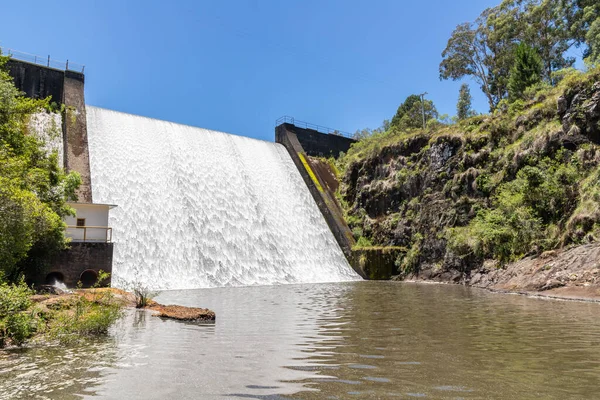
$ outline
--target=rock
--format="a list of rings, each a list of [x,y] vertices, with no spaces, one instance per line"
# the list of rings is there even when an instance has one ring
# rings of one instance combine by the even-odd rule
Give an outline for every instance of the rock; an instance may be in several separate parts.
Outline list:
[[[155,316],[163,318],[173,319],[183,321],[215,321],[216,316],[214,312],[208,309],[188,307],[177,305],[165,305],[155,304],[149,308],[159,313],[153,315]]]
[[[45,294],[60,295],[65,294],[65,291],[59,288],[52,285],[41,285],[37,287],[36,288],[36,293],[41,294]]]
[[[553,279],[548,281],[538,290],[543,291],[565,286],[565,284],[555,279]]]
[[[580,134],[581,133],[581,129],[576,125],[572,125],[567,134],[570,136],[576,136]]]
[[[566,112],[568,108],[568,104],[567,100],[564,96],[560,96],[557,101],[557,110],[558,114],[562,117]]]

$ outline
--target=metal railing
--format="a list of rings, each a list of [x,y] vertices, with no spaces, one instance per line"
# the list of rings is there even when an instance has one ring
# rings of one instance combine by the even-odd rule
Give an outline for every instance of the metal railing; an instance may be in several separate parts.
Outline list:
[[[276,120],[276,127],[284,123],[288,123],[300,128],[309,129],[315,130],[322,133],[329,134],[346,137],[352,139],[354,135],[350,133],[318,125],[297,120],[293,117],[289,116],[282,116]]]
[[[103,242],[108,243],[112,242],[112,227],[102,226],[81,226],[67,225],[67,232],[71,238],[73,242]],[[94,235],[88,235],[88,230],[105,230],[104,238]],[[83,237],[81,237],[81,231],[83,231]],[[77,235],[72,234],[77,232]]]
[[[31,54],[0,46],[0,51],[2,55],[11,57],[17,60],[24,61],[30,63],[44,66],[60,70],[65,70],[77,72],[84,74],[85,65],[73,63],[68,60],[64,62],[52,59],[49,55],[45,57]]]

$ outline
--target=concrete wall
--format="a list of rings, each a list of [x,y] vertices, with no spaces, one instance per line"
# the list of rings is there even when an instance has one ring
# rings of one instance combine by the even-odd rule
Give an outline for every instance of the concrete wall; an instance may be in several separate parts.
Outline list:
[[[90,174],[86,116],[84,93],[84,74],[75,72],[59,70],[10,58],[8,62],[9,72],[14,80],[16,87],[32,98],[44,98],[51,96],[53,102],[65,104],[66,108],[63,118],[63,132],[64,152],[63,156],[64,166],[67,172],[76,171],[81,175],[82,183],[77,193],[81,202],[92,203],[92,190]]]
[[[63,117],[63,126],[65,157],[65,167],[67,171],[77,171],[81,176],[82,182],[77,193],[79,202],[92,203],[92,191],[88,144],[86,112],[84,94],[84,75],[66,70],[64,81],[64,94],[63,100],[66,107],[65,115]]]
[[[112,273],[113,243],[87,243],[79,242],[70,244],[70,248],[61,252],[52,260],[51,267],[47,270],[45,275],[36,277],[36,284],[43,284],[48,275],[57,273],[63,276],[63,282],[70,288],[76,287],[77,283],[81,278],[82,273],[87,270],[93,270],[96,274],[101,270]]]
[[[328,157],[332,156],[336,158],[338,157],[340,152],[347,152],[351,145],[351,144],[356,142],[356,140],[337,135],[321,133],[315,130],[300,128],[288,123],[284,123],[287,129],[295,133],[300,144],[307,155],[318,157]]]
[[[42,99],[51,96],[53,102],[59,104],[63,102],[63,97],[64,71],[54,69],[17,60],[10,59],[7,64],[10,74],[13,78],[17,88],[25,93],[29,97],[38,99]]]
[[[283,124],[276,127],[276,142],[282,144],[288,151],[293,161],[301,175],[341,249],[349,262],[358,274],[365,278],[366,276],[358,264],[354,262],[352,254],[352,247],[354,244],[354,238],[344,219],[342,214],[336,206],[335,200],[332,196],[324,187],[326,186],[325,182],[321,182],[310,166],[307,155],[293,130],[294,126],[289,124]]]

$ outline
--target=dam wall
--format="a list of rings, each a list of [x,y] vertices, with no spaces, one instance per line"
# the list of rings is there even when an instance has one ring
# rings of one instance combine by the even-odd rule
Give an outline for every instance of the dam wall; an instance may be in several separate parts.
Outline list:
[[[282,144],[287,150],[310,192],[321,213],[348,261],[355,271],[363,278],[367,278],[367,276],[353,255],[352,249],[355,243],[352,233],[345,221],[341,209],[337,204],[333,193],[327,189],[327,185],[323,178],[319,176],[319,171],[310,166],[309,155],[305,150],[298,137],[305,134],[306,129],[299,128],[289,123],[284,123],[276,127],[275,134],[276,142]],[[300,135],[296,134],[299,130]],[[326,136],[330,135],[320,134]]]

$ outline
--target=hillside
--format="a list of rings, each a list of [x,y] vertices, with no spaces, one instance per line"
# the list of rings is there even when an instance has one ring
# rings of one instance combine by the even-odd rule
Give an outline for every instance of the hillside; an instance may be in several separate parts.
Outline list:
[[[393,127],[357,142],[338,162],[342,180],[338,195],[347,219],[359,246],[398,246],[405,249],[395,262],[403,277],[425,276],[429,279],[469,281],[473,272],[501,270],[511,263],[557,249],[564,249],[597,242],[600,238],[600,67],[584,73],[565,69],[556,85],[540,84],[526,90],[523,100],[501,102],[493,114],[475,116],[451,125],[436,124],[426,129],[401,130]]]

